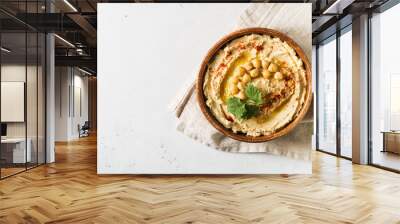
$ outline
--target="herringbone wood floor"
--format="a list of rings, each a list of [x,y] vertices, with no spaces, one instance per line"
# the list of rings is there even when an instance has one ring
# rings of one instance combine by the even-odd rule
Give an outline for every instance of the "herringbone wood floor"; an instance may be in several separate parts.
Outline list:
[[[174,223],[347,223],[400,223],[400,175],[375,168],[366,166],[353,165],[348,161],[318,152],[314,154],[314,175],[304,175],[282,176],[275,175],[253,176],[118,176],[96,176],[96,138],[90,137],[79,141],[61,144],[57,144],[56,157],[57,163],[40,167],[7,179],[0,181],[0,223]]]

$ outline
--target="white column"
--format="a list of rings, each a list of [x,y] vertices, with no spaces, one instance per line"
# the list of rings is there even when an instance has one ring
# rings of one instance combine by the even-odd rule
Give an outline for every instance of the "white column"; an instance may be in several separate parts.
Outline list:
[[[316,83],[316,73],[317,75],[316,66],[317,63],[316,58],[316,50],[317,50],[315,45],[313,45],[312,48],[312,85],[313,101],[313,105],[312,103],[313,109],[313,115],[314,119],[313,126],[312,145],[312,149],[315,150],[316,150],[316,144],[317,138],[316,140],[317,126],[317,122],[316,117],[317,111],[316,92],[317,88]]]
[[[47,105],[46,112],[46,147],[47,145],[46,152],[46,163],[51,163],[55,161],[55,147],[54,143],[55,125],[55,55],[54,51],[55,46],[54,39],[54,34],[47,34],[46,39],[47,50],[46,55],[47,65],[46,70],[47,68],[46,75],[47,73],[46,80],[46,88],[47,86],[46,95],[46,101]]]
[[[368,160],[368,37],[368,15],[361,15],[361,16],[353,20],[352,29],[352,59],[353,65],[352,92],[353,96],[352,103],[352,159],[354,163],[363,164],[367,164]]]
[[[54,142],[55,128],[55,45],[54,34],[50,33],[46,35],[46,163],[51,163],[55,161],[55,146]],[[54,6],[51,1],[46,1],[46,12],[54,12]]]

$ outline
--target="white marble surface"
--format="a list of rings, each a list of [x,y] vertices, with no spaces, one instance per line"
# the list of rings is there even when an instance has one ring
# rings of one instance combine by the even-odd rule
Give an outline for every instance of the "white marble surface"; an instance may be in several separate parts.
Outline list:
[[[215,150],[186,137],[175,129],[176,116],[168,111],[168,105],[184,81],[193,77],[193,71],[212,44],[235,27],[237,18],[248,4],[99,4],[98,9],[98,174],[105,174],[258,174],[281,173],[311,173],[311,162],[258,153],[252,154],[230,153]]]

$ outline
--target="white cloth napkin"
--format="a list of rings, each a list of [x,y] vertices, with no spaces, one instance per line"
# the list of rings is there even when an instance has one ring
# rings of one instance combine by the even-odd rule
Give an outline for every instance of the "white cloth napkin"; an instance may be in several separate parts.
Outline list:
[[[194,139],[213,148],[227,152],[252,153],[258,152],[289,157],[295,159],[310,160],[311,150],[311,138],[313,130],[313,121],[312,106],[302,121],[296,128],[286,135],[268,142],[262,143],[248,143],[237,141],[225,136],[215,129],[207,120],[202,113],[197,103],[195,89],[195,77],[197,74],[197,70],[193,72],[193,79],[183,86],[183,90],[172,103],[172,107],[177,117],[177,130]],[[311,44],[311,4],[307,3],[292,3],[288,4],[280,3],[253,3],[248,6],[239,19],[236,29],[251,27],[265,27],[277,30],[286,34],[296,41],[305,52],[310,60],[312,51]]]

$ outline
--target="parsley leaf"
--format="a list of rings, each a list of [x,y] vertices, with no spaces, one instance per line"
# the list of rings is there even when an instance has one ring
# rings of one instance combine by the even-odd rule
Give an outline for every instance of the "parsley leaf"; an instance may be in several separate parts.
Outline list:
[[[242,100],[237,97],[230,97],[227,102],[228,112],[234,115],[238,120],[248,119],[252,117],[257,116],[260,112],[260,107],[264,102],[261,91],[251,84],[248,84],[245,90],[245,93],[248,99],[245,101]]]
[[[249,104],[254,104],[259,106],[260,105],[263,103],[263,100],[261,91],[252,84],[248,84],[245,90],[245,93],[248,98],[248,100],[247,100]]]
[[[247,115],[246,104],[236,97],[230,97],[228,100],[227,104],[228,108],[228,112],[232,113],[236,118],[241,120],[247,117]]]

